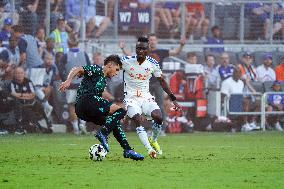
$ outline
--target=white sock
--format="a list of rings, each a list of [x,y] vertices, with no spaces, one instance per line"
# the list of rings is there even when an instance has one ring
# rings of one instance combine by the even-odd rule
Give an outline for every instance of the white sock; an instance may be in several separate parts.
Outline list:
[[[146,132],[143,126],[139,126],[141,127],[138,127],[137,126],[136,131],[138,135],[140,140],[145,147],[149,152],[149,150],[153,150],[153,149],[150,144],[148,140],[148,137]]]
[[[71,121],[72,125],[74,132],[78,132],[79,130],[78,124],[78,120],[73,121],[72,122]]]
[[[80,119],[79,121],[81,126],[86,126],[86,121]]]
[[[152,127],[152,139],[154,142],[157,141],[158,138],[160,134],[162,129],[162,125],[156,124],[158,123],[153,122]]]
[[[49,104],[47,100],[43,101],[45,102],[42,102],[43,107],[45,108],[49,106]]]

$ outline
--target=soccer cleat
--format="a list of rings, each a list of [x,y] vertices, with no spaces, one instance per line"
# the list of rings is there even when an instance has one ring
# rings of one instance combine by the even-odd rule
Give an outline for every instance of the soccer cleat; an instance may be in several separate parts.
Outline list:
[[[157,152],[155,150],[151,149],[149,151],[148,149],[148,154],[150,157],[150,158],[154,159],[152,158],[157,158]]]
[[[123,156],[125,157],[123,158],[128,158],[138,161],[139,160],[143,160],[144,158],[144,156],[138,153],[133,150],[124,150]]]
[[[162,151],[160,147],[160,146],[157,141],[153,141],[150,136],[148,139],[150,144],[154,149],[157,153],[158,155],[162,155]]]
[[[101,143],[103,147],[104,147],[107,152],[109,152],[109,146],[107,142],[107,136],[106,136],[100,131],[98,131],[95,136]]]

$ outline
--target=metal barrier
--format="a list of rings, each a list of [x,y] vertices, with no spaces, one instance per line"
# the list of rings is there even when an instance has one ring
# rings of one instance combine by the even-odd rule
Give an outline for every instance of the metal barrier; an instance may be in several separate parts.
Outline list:
[[[224,115],[227,116],[228,114],[233,115],[260,115],[261,117],[261,128],[264,132],[265,130],[266,115],[270,115],[272,114],[277,115],[279,114],[284,115],[284,111],[275,111],[267,112],[265,108],[266,108],[267,100],[267,96],[271,94],[277,94],[284,95],[284,92],[265,92],[264,94],[258,93],[250,93],[242,94],[244,93],[233,94],[229,97],[226,96],[224,100]],[[256,95],[261,97],[261,99],[260,104],[261,102],[261,108],[260,112],[252,112],[234,111],[230,111],[230,103],[229,103],[232,96],[236,96],[237,95],[241,96],[248,95]],[[242,103],[242,101],[237,102],[240,103]]]
[[[266,104],[267,100],[267,96],[273,94],[277,94],[284,95],[284,92],[266,92],[262,95],[261,108],[261,127],[264,132],[265,130],[265,125],[266,119],[266,115],[276,114],[276,115],[280,114],[284,115],[284,111],[275,111],[267,112],[265,108],[267,103]]]

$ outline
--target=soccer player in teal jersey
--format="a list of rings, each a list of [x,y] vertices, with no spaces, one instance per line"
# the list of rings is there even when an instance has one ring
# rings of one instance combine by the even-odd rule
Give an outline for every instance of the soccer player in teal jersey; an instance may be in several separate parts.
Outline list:
[[[77,76],[79,77],[83,77],[82,81],[77,92],[76,102],[75,107],[76,113],[79,118],[86,121],[92,122],[98,125],[104,125],[101,130],[96,133],[96,137],[102,144],[107,151],[109,151],[109,147],[107,141],[107,137],[113,130],[113,134],[124,150],[124,158],[130,158],[136,160],[142,160],[145,158],[140,154],[132,150],[126,138],[125,134],[122,130],[120,121],[125,117],[126,111],[118,105],[114,104],[103,98],[102,99],[102,94],[106,86],[106,77],[110,78],[116,75],[121,68],[122,64],[119,57],[116,55],[109,55],[104,61],[104,66],[102,67],[95,65],[86,66],[80,67],[74,67],[70,72],[66,80],[67,81],[62,82],[59,89],[62,92],[69,87],[73,78]]]

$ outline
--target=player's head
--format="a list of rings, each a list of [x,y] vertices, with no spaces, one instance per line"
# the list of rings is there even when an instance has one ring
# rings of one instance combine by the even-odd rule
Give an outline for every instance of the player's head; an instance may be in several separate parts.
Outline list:
[[[156,49],[157,43],[158,41],[155,33],[149,33],[151,34],[147,34],[149,35],[147,36],[149,40],[149,46],[151,50],[152,50]]]
[[[107,57],[106,57],[104,61],[104,66],[106,77],[112,77],[118,74],[118,73],[122,66],[122,63],[118,55],[111,55]]]
[[[149,50],[149,42],[147,37],[139,37],[136,45],[136,50],[137,58],[138,62],[143,62],[145,60]]]

